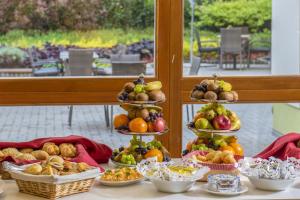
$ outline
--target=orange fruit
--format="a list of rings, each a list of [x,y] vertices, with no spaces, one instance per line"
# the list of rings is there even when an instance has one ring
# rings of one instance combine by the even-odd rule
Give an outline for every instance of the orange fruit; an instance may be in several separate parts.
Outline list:
[[[230,143],[237,143],[238,139],[236,136],[230,136],[229,138],[228,136],[227,142]]]
[[[129,129],[130,131],[139,133],[143,133],[147,132],[148,128],[148,126],[146,122],[143,118],[136,118],[132,120],[129,123]]]
[[[244,151],[242,146],[240,144],[236,143],[230,143],[230,145],[233,149],[235,153],[235,155],[243,156],[244,155]]]
[[[234,155],[235,153],[235,152],[233,148],[233,147],[226,145],[224,146],[223,146],[219,149],[222,151],[231,151]]]
[[[187,143],[186,148],[189,152],[192,150],[193,141],[191,141]]]
[[[152,157],[157,157],[157,161],[160,162],[164,161],[163,160],[163,153],[158,149],[154,149],[150,150],[144,155],[145,159]]]
[[[154,126],[152,122],[149,122],[147,123],[148,127],[148,132],[154,132]]]
[[[125,114],[119,114],[121,115],[116,115],[114,118],[114,127],[117,128],[121,126],[127,126],[129,122],[129,119],[127,115]]]

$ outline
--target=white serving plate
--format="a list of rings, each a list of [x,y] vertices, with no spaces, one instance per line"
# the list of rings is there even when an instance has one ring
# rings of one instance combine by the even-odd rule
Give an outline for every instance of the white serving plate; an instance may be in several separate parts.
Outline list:
[[[133,180],[123,181],[110,181],[102,180],[100,177],[99,182],[103,185],[113,187],[119,187],[126,186],[138,183],[144,180],[144,179],[142,176],[141,178]]]
[[[242,194],[248,191],[248,187],[243,185],[241,186],[239,191],[235,192],[221,192],[213,191],[208,188],[208,184],[204,184],[203,186],[202,184],[202,190],[203,190],[208,193],[220,196],[234,196]]]
[[[279,180],[265,179],[254,177],[248,176],[248,178],[250,181],[256,188],[264,190],[275,191],[281,191],[287,189],[290,185],[294,183],[295,179],[281,179]]]

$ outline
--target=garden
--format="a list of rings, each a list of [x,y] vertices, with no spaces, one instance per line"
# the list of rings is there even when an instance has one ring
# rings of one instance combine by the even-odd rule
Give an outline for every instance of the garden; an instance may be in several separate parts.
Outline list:
[[[116,52],[119,44],[127,45],[127,53],[138,53],[142,54],[145,50],[153,56],[154,40],[154,18],[155,9],[154,0],[78,0],[74,1],[70,0],[55,0],[51,1],[45,0],[36,1],[16,0],[5,0],[0,2],[0,67],[30,67],[29,52],[28,50],[34,46],[37,50],[39,59],[46,59],[50,57],[59,58],[61,52],[73,47],[80,48],[93,48],[97,54],[99,58],[109,58],[110,54]],[[251,34],[251,44],[254,46],[270,46],[270,43],[262,43],[259,41],[270,41],[271,33],[271,0],[194,0],[195,4],[195,21],[193,25],[200,33],[202,41],[209,40],[215,42],[205,43],[202,45],[218,46],[218,35],[221,27],[247,26]],[[189,59],[190,50],[191,0],[185,0],[185,8],[184,13],[185,21],[184,25],[185,27],[183,51],[185,60]],[[198,48],[197,43],[194,39],[193,52],[196,56],[198,53]]]

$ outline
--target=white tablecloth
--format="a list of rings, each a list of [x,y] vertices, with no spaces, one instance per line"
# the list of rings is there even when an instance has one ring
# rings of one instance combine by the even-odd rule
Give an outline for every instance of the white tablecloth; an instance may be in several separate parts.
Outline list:
[[[61,198],[63,200],[112,200],[122,199],[153,200],[184,200],[182,199],[190,200],[213,199],[223,199],[225,198],[208,194],[201,190],[201,185],[204,183],[198,183],[189,191],[185,193],[176,194],[172,194],[164,193],[156,191],[156,188],[149,182],[146,181],[139,184],[129,186],[121,187],[110,187],[104,186],[97,182],[96,183],[90,192],[72,195],[67,197]],[[249,190],[248,192],[239,196],[233,197],[228,197],[225,199],[300,199],[300,179],[298,179],[292,187],[285,191],[277,192],[273,192],[257,190],[249,183],[245,177],[242,177],[243,183],[248,186]],[[24,194],[19,192],[15,182],[11,180],[9,181],[5,181],[4,190],[5,192],[1,199],[10,200],[44,200],[44,198],[41,198],[30,195]]]

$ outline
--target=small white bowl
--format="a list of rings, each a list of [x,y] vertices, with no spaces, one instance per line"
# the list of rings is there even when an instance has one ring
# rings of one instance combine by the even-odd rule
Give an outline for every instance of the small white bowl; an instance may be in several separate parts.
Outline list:
[[[275,179],[277,180],[269,179],[263,179],[261,178],[248,176],[248,177],[250,181],[256,188],[264,190],[275,191],[281,191],[287,189],[290,185],[294,183],[295,179]]]
[[[185,192],[192,188],[196,181],[170,181],[154,179],[150,179],[150,181],[154,184],[158,191],[169,193],[180,193]]]

